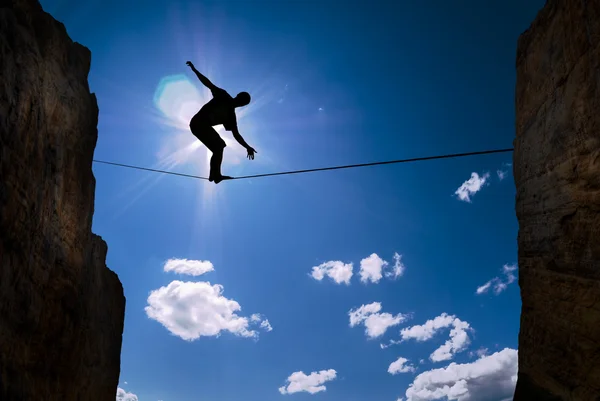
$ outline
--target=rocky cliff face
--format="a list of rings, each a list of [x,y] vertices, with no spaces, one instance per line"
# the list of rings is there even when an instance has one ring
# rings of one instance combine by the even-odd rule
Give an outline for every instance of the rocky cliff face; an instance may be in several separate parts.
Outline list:
[[[87,80],[91,56],[89,50],[69,38],[63,25],[44,12],[37,0],[0,0],[0,401],[20,400],[49,401],[114,400],[120,372],[120,357],[125,301],[120,280],[105,264],[107,246],[101,238],[91,233],[95,185],[91,167],[97,136],[98,109],[95,97],[90,93]]]
[[[516,109],[517,113],[514,161],[514,173],[517,189],[516,210],[520,228],[518,238],[522,310],[519,340],[519,372],[514,401],[576,400],[597,401],[600,396],[600,0],[548,0],[529,29],[519,39],[517,61]]]

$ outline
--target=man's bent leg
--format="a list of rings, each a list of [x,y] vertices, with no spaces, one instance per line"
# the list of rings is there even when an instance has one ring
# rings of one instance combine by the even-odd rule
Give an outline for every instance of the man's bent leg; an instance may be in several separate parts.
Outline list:
[[[213,154],[210,161],[211,171],[209,178],[209,181],[213,181],[217,184],[223,180],[230,179],[233,177],[227,176],[223,176],[221,173],[221,167],[223,156],[223,149],[217,149]]]
[[[224,149],[222,148],[218,148],[214,150],[210,160],[210,171],[209,180],[212,181],[216,178],[221,177],[221,166],[223,157],[223,153]]]
[[[214,129],[212,126],[201,124],[195,124],[191,128],[193,133],[212,153],[210,164],[210,168],[209,181],[217,183],[227,178],[232,178],[222,176],[221,171],[221,167],[223,156],[223,152],[226,145],[224,141]]]

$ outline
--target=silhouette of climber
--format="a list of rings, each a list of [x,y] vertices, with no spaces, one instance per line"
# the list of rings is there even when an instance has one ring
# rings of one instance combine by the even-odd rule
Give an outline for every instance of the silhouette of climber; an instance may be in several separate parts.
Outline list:
[[[245,106],[249,104],[251,99],[250,94],[246,92],[239,92],[234,99],[224,90],[216,86],[196,69],[192,62],[188,61],[186,63],[197,76],[201,83],[211,90],[213,98],[202,107],[194,117],[190,120],[190,128],[193,134],[213,153],[210,162],[210,168],[209,181],[217,183],[233,177],[221,175],[221,165],[223,157],[223,152],[226,144],[219,134],[214,130],[213,126],[222,124],[226,130],[231,131],[234,137],[247,151],[247,158],[253,161],[256,150],[247,144],[238,131],[235,108]]]

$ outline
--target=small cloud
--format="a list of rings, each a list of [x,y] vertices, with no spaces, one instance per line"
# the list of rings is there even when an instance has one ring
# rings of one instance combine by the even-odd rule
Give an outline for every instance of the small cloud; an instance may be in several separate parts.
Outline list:
[[[407,363],[409,360],[405,358],[401,357],[398,358],[398,359],[390,364],[388,369],[388,373],[395,375],[399,373],[408,373],[416,371],[415,367]]]
[[[323,107],[319,107],[318,110],[320,112],[324,111],[324,108]]]
[[[130,393],[121,388],[117,388],[116,399],[116,401],[139,401],[137,395],[132,393]]]
[[[394,340],[390,340],[388,344],[386,344],[380,343],[380,348],[383,349],[389,348],[390,346],[399,344],[403,341],[399,340],[400,341]]]
[[[264,329],[268,332],[272,331],[273,329],[268,319],[266,319],[261,322],[260,327]]]
[[[250,320],[252,323],[257,324],[263,329],[268,332],[272,331],[273,329],[268,319],[264,319],[262,315],[257,313],[251,315]]]
[[[512,273],[517,270],[518,267],[516,263],[511,265],[507,264],[506,263],[503,267],[503,272],[507,279],[507,283],[510,284],[512,283],[516,280],[516,276]]]
[[[508,171],[501,170],[497,170],[497,175],[499,180],[502,181],[507,176],[508,172]]]
[[[253,319],[237,315],[241,308],[239,303],[223,296],[223,286],[217,284],[212,285],[208,282],[191,282],[173,281],[168,286],[157,289],[151,292],[147,300],[148,306],[144,307],[148,317],[160,323],[174,335],[188,341],[193,341],[203,336],[210,337],[219,337],[224,330],[240,337],[258,338],[258,332],[248,329]]]
[[[129,383],[126,381],[125,380],[124,385],[127,385]]]
[[[301,371],[295,372],[288,377],[286,381],[288,384],[279,388],[279,392],[282,394],[291,394],[301,392],[306,392],[311,394],[315,394],[319,392],[326,391],[326,387],[324,383],[335,379],[337,375],[336,371],[332,369],[324,370],[317,372],[313,372],[308,375]]]
[[[459,200],[469,203],[471,202],[471,197],[481,190],[485,185],[491,174],[486,173],[481,176],[477,173],[473,172],[470,178],[463,183],[455,192]]]
[[[483,347],[481,347],[475,351],[471,351],[469,354],[469,356],[473,357],[477,356],[479,358],[486,356],[488,353],[488,349]]]
[[[362,259],[360,263],[360,269],[359,273],[361,282],[366,283],[368,282],[377,283],[381,280],[382,276],[383,269],[389,264],[380,258],[376,253],[372,253],[371,255],[366,258]]]
[[[396,279],[404,274],[405,269],[405,265],[403,264],[401,260],[402,256],[397,253],[394,253],[394,264],[391,270],[392,271],[387,271],[385,274],[386,277],[392,279]]]
[[[492,279],[481,286],[477,288],[476,292],[478,295],[487,292],[493,283]]]
[[[375,253],[361,260],[359,273],[361,282],[366,283],[379,283],[384,276],[389,279],[393,280],[404,275],[405,267],[401,259],[403,257],[396,252],[394,254],[394,262],[393,267]],[[336,283],[349,285],[353,274],[353,262],[347,263],[338,260],[336,261],[328,261],[313,267],[310,276],[317,281],[322,281],[326,276]]]
[[[516,281],[516,277],[514,273],[518,268],[517,264],[505,264],[502,269],[504,280],[500,277],[495,277],[476,289],[476,294],[479,295],[486,293],[492,288],[495,295],[498,295],[507,289],[508,285],[509,285]]]
[[[173,272],[185,275],[198,276],[214,271],[214,265],[209,261],[194,260],[182,259],[168,259],[165,263],[163,268],[164,272]]]
[[[353,275],[353,264],[351,263],[346,264],[340,261],[328,261],[312,268],[311,277],[318,281],[324,280],[323,279],[326,275],[337,284],[345,283],[346,285],[350,285],[350,280]]]
[[[422,325],[416,325],[408,328],[402,329],[400,333],[403,341],[413,339],[419,342],[430,340],[439,331],[446,328],[451,327],[449,338],[445,343],[433,352],[430,356],[430,360],[434,362],[438,362],[451,359],[457,353],[464,351],[471,342],[467,332],[472,330],[468,323],[459,319],[456,316],[443,313],[433,319],[427,321]]]
[[[398,314],[393,316],[389,313],[380,313],[382,307],[380,302],[374,302],[367,305],[363,305],[357,309],[353,309],[348,312],[350,323],[350,327],[354,327],[360,324],[364,324],[367,337],[371,339],[382,336],[386,332],[388,328],[398,325],[407,319],[407,315]]]

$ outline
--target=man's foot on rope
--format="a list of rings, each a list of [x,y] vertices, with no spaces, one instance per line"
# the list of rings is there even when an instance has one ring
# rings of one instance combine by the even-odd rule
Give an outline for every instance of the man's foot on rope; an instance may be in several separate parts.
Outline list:
[[[213,178],[213,182],[214,180],[215,184],[217,184],[224,180],[234,179],[232,178],[234,177],[228,176],[219,175],[219,176]],[[210,177],[209,180],[210,182]]]

